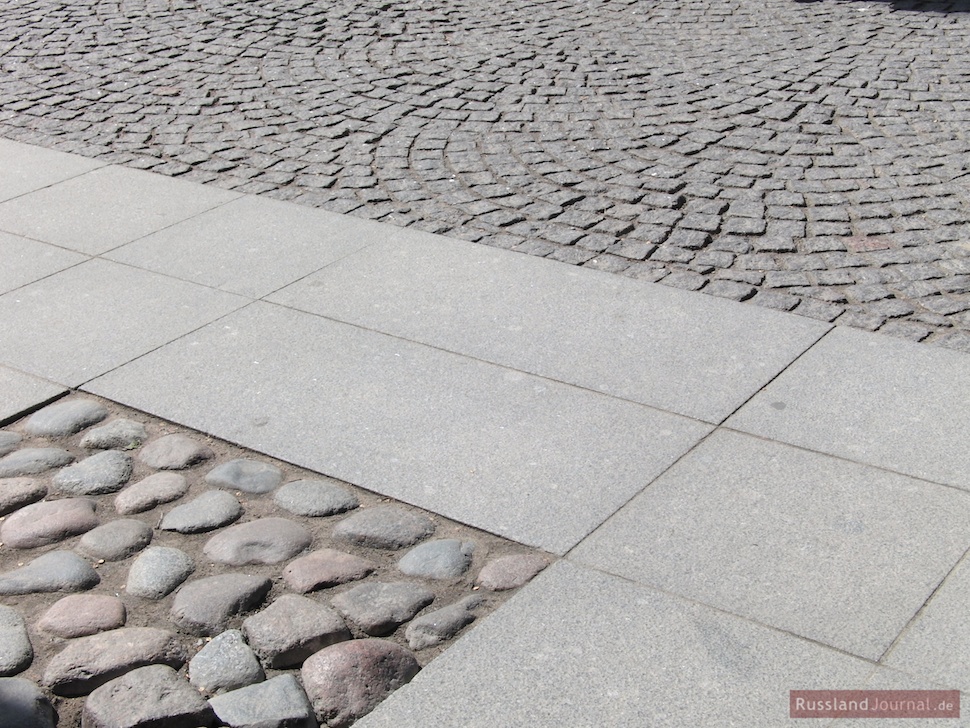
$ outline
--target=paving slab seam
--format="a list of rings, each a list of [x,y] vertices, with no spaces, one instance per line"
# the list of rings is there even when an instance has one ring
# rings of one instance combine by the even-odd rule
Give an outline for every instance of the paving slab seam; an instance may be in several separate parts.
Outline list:
[[[886,649],[884,653],[880,656],[877,662],[882,664],[891,657],[893,651],[899,643],[905,639],[907,634],[920,619],[936,596],[954,576],[960,567],[968,562],[968,555],[970,555],[970,548],[969,548],[954,565],[946,575],[927,597],[925,601],[920,607],[903,629]]]

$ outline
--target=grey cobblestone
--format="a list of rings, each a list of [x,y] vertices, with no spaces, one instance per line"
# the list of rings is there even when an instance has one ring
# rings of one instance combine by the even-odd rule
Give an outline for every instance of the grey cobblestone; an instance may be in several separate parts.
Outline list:
[[[379,1],[277,4],[275,0],[163,3],[152,0],[95,0],[63,7],[50,0],[26,0],[0,10],[0,135],[201,182],[384,221],[683,287],[685,268],[704,279],[687,287],[719,295],[724,272],[744,267],[743,255],[761,252],[777,259],[767,270],[826,270],[833,273],[895,265],[907,280],[948,279],[970,273],[970,250],[960,248],[944,259],[908,260],[892,256],[945,241],[967,244],[970,213],[970,112],[952,101],[969,95],[970,18],[952,3],[872,4],[863,14],[853,3],[732,0],[726,6],[706,0],[688,5],[662,0],[631,13],[627,4],[499,0],[485,16],[457,0],[389,6]],[[957,340],[917,306],[892,320],[929,327],[928,343]],[[870,281],[834,276],[816,284],[836,288]],[[838,319],[871,329],[879,314]],[[969,293],[941,287],[939,296],[960,303]],[[895,293],[912,305],[916,290]],[[795,313],[819,312],[813,305],[798,305]],[[811,254],[829,254],[821,268]],[[738,258],[704,255],[720,250]],[[769,299],[745,294],[755,305]]]
[[[361,716],[402,682],[396,678],[384,685],[383,659],[391,658],[405,668],[404,680],[443,651],[474,618],[491,612],[552,560],[549,556],[329,478],[279,462],[99,399],[110,423],[47,439],[61,458],[49,471],[5,480],[0,556],[1,643],[0,672],[25,678],[47,702],[56,695],[56,725],[66,728],[99,719],[106,725],[179,723],[175,711],[160,715],[125,709],[124,700],[99,702],[109,691],[121,694],[135,684],[167,695],[167,683],[223,696],[253,720],[282,725],[316,725],[305,701],[279,686],[296,682],[297,670],[341,642],[365,644],[328,654],[377,661],[360,680],[337,669],[348,690],[363,690],[346,708]],[[91,432],[127,418],[144,427],[144,444],[131,441],[131,482],[118,493],[44,500],[50,486],[75,458],[88,457]],[[246,468],[289,483],[273,490],[225,491],[205,477],[222,465],[242,462],[261,467]],[[26,417],[4,429],[13,456],[36,445],[36,438],[24,436]],[[232,519],[214,524],[204,504],[211,498],[228,504]],[[143,665],[165,665],[166,681],[141,683]],[[168,530],[180,508],[189,526],[205,521],[205,532]],[[141,457],[158,441],[167,446],[155,451],[176,457]],[[208,458],[192,463],[184,458],[203,449]],[[326,687],[317,681],[317,703]],[[263,702],[275,695],[275,708]],[[234,693],[252,684],[254,691]]]

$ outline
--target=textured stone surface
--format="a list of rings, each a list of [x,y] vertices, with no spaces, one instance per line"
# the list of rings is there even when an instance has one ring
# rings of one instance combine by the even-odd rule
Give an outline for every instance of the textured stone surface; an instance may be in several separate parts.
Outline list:
[[[176,625],[191,634],[214,635],[225,630],[231,617],[257,607],[269,592],[272,584],[267,578],[234,573],[201,578],[184,584],[175,595],[171,611],[171,618]]]
[[[228,630],[212,638],[189,662],[189,679],[191,684],[199,690],[210,694],[234,690],[265,680],[264,672],[255,654],[246,642],[240,630]]]
[[[47,495],[47,487],[41,482],[28,478],[9,478],[0,480],[0,516],[6,515],[24,506],[42,499]]]
[[[421,670],[413,654],[396,644],[376,639],[363,639],[334,645],[315,654],[305,662],[301,672],[303,684],[318,719],[327,725],[337,728],[349,725],[372,710],[393,691],[410,681]]]
[[[89,430],[80,441],[81,447],[92,449],[116,449],[123,450],[132,449],[142,444],[147,438],[147,430],[143,424],[129,419],[121,418],[110,421],[105,425]]]
[[[268,668],[283,668],[299,666],[309,656],[325,647],[351,638],[351,634],[342,618],[330,608],[306,597],[289,594],[284,594],[262,611],[244,620],[242,628],[248,642]]]
[[[376,569],[375,563],[361,557],[332,549],[320,549],[290,562],[283,570],[283,579],[290,588],[303,593],[330,587],[364,578]]]
[[[22,440],[22,436],[18,433],[8,431],[0,430],[0,457],[6,455],[17,447]]]
[[[470,567],[475,546],[473,542],[464,542],[454,539],[441,539],[420,544],[412,549],[399,560],[398,567],[401,572],[410,576],[437,579],[451,579],[461,576]]]
[[[207,491],[191,501],[175,507],[164,516],[159,526],[163,530],[170,530],[182,533],[196,533],[208,531],[224,526],[238,519],[243,514],[243,507],[233,495],[224,491]]]
[[[529,581],[548,565],[547,558],[537,554],[516,554],[501,557],[491,560],[483,566],[476,579],[476,584],[493,591],[502,591],[517,588],[523,585]]]
[[[145,445],[140,451],[138,456],[139,460],[154,468],[162,470],[181,470],[212,458],[214,454],[210,448],[184,435],[178,434],[172,434],[164,436]]]
[[[50,701],[38,685],[26,679],[20,678],[0,678],[0,703],[3,707],[3,719],[9,728],[56,728],[56,714]]]
[[[204,554],[213,561],[238,566],[247,564],[276,563],[289,559],[306,549],[312,543],[312,536],[306,529],[294,522],[286,519],[267,517],[229,527],[214,536],[204,545]]]
[[[128,515],[149,510],[155,506],[176,500],[186,494],[188,490],[188,481],[182,474],[169,472],[160,472],[147,477],[136,483],[129,485],[115,497],[115,508],[119,514]]]
[[[144,627],[125,627],[119,629],[79,638],[68,642],[64,649],[50,660],[43,675],[43,684],[57,695],[72,697],[86,694],[113,679],[136,668],[154,664],[165,665],[177,669],[187,661],[187,653],[175,633],[166,630]]]
[[[221,464],[209,472],[205,477],[205,482],[213,486],[239,490],[244,492],[257,494],[269,492],[277,487],[282,483],[283,475],[279,468],[267,463],[244,459],[236,459]]]
[[[132,519],[119,519],[103,524],[84,534],[78,542],[77,551],[85,556],[106,561],[118,561],[126,558],[146,547],[152,541],[153,529],[146,523]]]
[[[53,438],[68,436],[102,420],[108,415],[108,411],[101,403],[94,400],[78,398],[73,398],[49,405],[30,416],[25,425],[25,430],[30,436]]]
[[[408,624],[405,634],[409,647],[413,650],[419,650],[439,644],[453,637],[463,628],[474,621],[475,617],[472,611],[481,605],[483,600],[479,595],[471,595],[456,603],[420,616],[416,618]]]
[[[319,479],[305,479],[287,483],[276,490],[273,497],[275,504],[297,515],[313,517],[324,517],[348,511],[358,507],[359,502],[355,495],[345,488],[335,483]]]
[[[82,591],[96,586],[101,579],[89,563],[73,552],[65,551],[53,551],[37,557],[24,566],[0,575],[0,595],[5,594],[9,595],[54,592],[73,592]]]
[[[395,506],[386,505],[374,507],[362,510],[349,516],[336,525],[333,531],[333,536],[338,539],[374,548],[396,550],[413,544],[431,535],[435,528],[434,522],[426,516]]]
[[[114,492],[121,489],[131,476],[132,470],[132,461],[130,455],[114,450],[105,450],[59,471],[52,480],[52,488],[57,492],[70,495],[97,495]]]
[[[125,587],[126,592],[131,595],[156,600],[164,597],[176,589],[196,569],[192,558],[182,550],[172,547],[157,546],[146,549],[131,565]]]
[[[409,620],[422,609],[434,601],[434,593],[420,585],[404,582],[391,583],[367,583],[356,586],[334,597],[331,602],[343,615],[357,625],[366,633],[373,636],[382,636],[390,634],[401,624]]]
[[[6,518],[0,527],[0,538],[7,547],[24,549],[37,547],[58,542],[70,537],[90,530],[98,525],[99,521],[95,513],[95,504],[93,500],[85,498],[69,498],[60,500],[44,501],[26,506]]]
[[[312,706],[294,674],[283,674],[259,684],[244,688],[210,699],[209,703],[221,722],[234,728],[317,728]]]
[[[12,478],[43,473],[49,470],[69,464],[74,460],[74,456],[61,448],[24,448],[12,452],[0,459],[0,478]]]
[[[27,630],[27,626],[19,612],[11,607],[0,605],[0,677],[7,677],[15,675],[28,667],[33,659],[33,650]]]
[[[100,594],[79,594],[67,596],[59,600],[46,611],[37,622],[37,628],[59,637],[68,639],[86,636],[123,627],[126,621],[127,613],[125,605],[118,597]]]
[[[211,708],[203,698],[180,678],[177,672],[167,665],[151,665],[133,670],[95,689],[85,701],[83,719],[85,728],[154,728],[161,725],[167,728],[195,728],[212,725],[214,717]]]

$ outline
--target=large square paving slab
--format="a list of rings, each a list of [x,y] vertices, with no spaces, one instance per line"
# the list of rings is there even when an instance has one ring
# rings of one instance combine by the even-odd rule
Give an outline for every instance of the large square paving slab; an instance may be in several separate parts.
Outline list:
[[[781,313],[513,253],[403,230],[397,238],[362,250],[271,296],[270,300],[293,307],[715,423],[724,419],[829,329],[829,325]]]
[[[576,560],[643,583],[653,585],[871,659],[879,659],[970,545],[970,493],[729,431],[719,430],[662,476],[571,553]]]
[[[47,381],[4,366],[0,366],[0,423],[11,421],[18,417],[24,412],[39,406],[61,395],[66,391],[65,387]]]
[[[0,139],[0,201],[8,200],[68,179],[105,165],[105,163],[69,154],[4,139]]]
[[[356,725],[360,728],[449,726],[482,727],[642,726],[680,728],[687,726],[776,726],[788,724],[790,689],[859,689],[875,668],[871,663],[694,603],[565,562],[558,562],[461,639]]]
[[[710,431],[710,425],[400,339],[258,301],[241,311],[87,385],[89,391],[513,539],[559,553],[570,548]]]
[[[250,196],[246,196],[123,246],[108,254],[108,258],[246,296],[259,298],[312,272],[372,242],[372,236],[386,226],[297,205]]]
[[[0,230],[21,235],[93,255],[99,254],[239,197],[239,193],[203,186],[142,171],[113,166],[100,168],[52,186],[0,203]]]
[[[7,292],[89,259],[87,256],[69,250],[8,233],[0,232],[0,294]]]
[[[729,427],[970,490],[970,360],[968,354],[918,344],[838,326],[726,422]]]
[[[0,363],[73,387],[145,353],[244,305],[248,299],[104,260],[94,259],[0,296]]]

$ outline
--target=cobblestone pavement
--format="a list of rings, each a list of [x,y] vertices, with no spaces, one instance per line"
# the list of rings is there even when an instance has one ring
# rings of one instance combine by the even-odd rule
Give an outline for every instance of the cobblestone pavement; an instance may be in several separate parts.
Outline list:
[[[0,726],[79,727],[83,713],[85,726],[184,725],[350,725],[439,654],[469,624],[491,612],[554,559],[545,554],[226,443],[103,400],[72,395],[0,430],[0,720]],[[155,696],[131,705],[131,692]]]
[[[970,5],[964,0],[942,3],[769,0],[638,1],[414,0],[340,0],[324,3],[301,0],[9,0],[0,12],[0,135],[137,167],[425,230],[919,340],[970,350]]]

